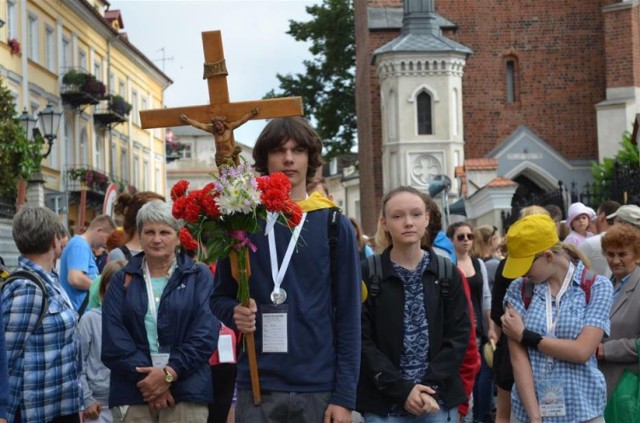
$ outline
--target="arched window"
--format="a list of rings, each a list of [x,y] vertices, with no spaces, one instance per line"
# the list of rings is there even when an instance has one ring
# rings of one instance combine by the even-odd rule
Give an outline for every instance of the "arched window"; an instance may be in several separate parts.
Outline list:
[[[518,92],[517,77],[518,68],[517,59],[511,56],[506,59],[505,65],[505,69],[506,75],[505,74],[506,84],[506,103],[513,103],[519,100]]]
[[[432,101],[431,96],[427,93],[423,91],[417,97],[417,111],[418,133],[420,135],[429,135],[433,134],[432,115]]]

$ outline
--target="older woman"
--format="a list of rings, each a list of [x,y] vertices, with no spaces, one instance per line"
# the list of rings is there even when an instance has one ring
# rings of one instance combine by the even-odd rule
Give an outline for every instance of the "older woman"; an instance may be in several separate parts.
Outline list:
[[[133,256],[126,266],[114,276],[105,297],[103,307],[103,339],[102,360],[111,371],[109,403],[115,418],[124,421],[207,421],[208,405],[212,398],[212,387],[208,359],[216,345],[219,325],[211,312],[209,303],[213,288],[211,272],[205,265],[195,263],[183,253],[177,254],[179,222],[172,216],[170,206],[158,200],[145,204],[137,214],[136,224],[143,253]]]
[[[636,339],[640,338],[640,268],[637,263],[640,259],[640,230],[630,225],[624,224],[615,224],[606,232],[601,242],[603,253],[612,272],[611,280],[614,288],[612,307],[609,314],[611,322],[610,336],[599,347],[597,353],[600,369],[604,374],[607,387],[607,397],[613,392],[625,368],[630,368],[637,372],[638,366],[638,354],[635,343]]]

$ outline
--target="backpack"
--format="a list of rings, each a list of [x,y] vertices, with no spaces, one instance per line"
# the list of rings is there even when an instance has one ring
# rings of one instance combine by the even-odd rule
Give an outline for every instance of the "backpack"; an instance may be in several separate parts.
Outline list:
[[[328,220],[328,234],[330,253],[330,272],[331,280],[332,302],[334,309],[336,302],[336,297],[337,263],[337,249],[339,230],[339,217],[341,213],[341,209],[337,207],[333,207],[329,209]],[[365,301],[368,294],[366,286],[364,282],[361,282],[362,302]],[[361,254],[363,254],[362,250]]]
[[[48,310],[48,300],[44,281],[35,273],[29,270],[21,268],[11,273],[4,281],[0,282],[0,291],[13,282],[17,280],[22,280],[26,279],[31,281],[36,284],[36,286],[40,288],[42,292],[42,301],[40,314],[38,320],[37,320],[33,330],[34,332],[42,322]]]
[[[582,272],[580,286],[583,291],[584,291],[586,304],[588,305],[590,300],[591,288],[597,277],[597,274],[594,273],[587,269]],[[529,310],[528,309],[533,297],[533,292],[534,288],[532,283],[528,283],[528,278],[523,278],[523,281],[521,285],[521,295],[524,305],[525,310]]]
[[[451,261],[441,256],[436,254],[436,258],[438,266],[438,274],[435,284],[440,286],[441,295],[443,299],[447,300],[449,297],[450,290],[453,274],[453,265]],[[382,280],[381,256],[375,253],[374,255],[367,257],[370,284],[368,288],[370,297],[375,298],[379,293]]]

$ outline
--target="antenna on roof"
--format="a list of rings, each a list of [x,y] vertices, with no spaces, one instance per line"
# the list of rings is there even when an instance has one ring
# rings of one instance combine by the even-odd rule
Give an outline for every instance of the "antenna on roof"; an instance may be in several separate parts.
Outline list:
[[[164,47],[160,49],[155,52],[162,52],[162,54],[161,58],[156,59],[152,60],[155,62],[160,61],[162,62],[162,68],[163,74],[165,71],[165,63],[168,61],[173,61],[174,59],[174,57],[173,56],[169,57],[166,57],[165,54],[165,49]]]

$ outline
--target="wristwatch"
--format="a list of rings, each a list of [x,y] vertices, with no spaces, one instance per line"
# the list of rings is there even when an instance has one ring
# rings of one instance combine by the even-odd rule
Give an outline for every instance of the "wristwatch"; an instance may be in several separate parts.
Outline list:
[[[165,367],[163,370],[165,374],[165,379],[164,377],[165,382],[169,383],[169,384],[173,382],[174,380],[174,379],[173,375],[169,372],[167,368]]]

